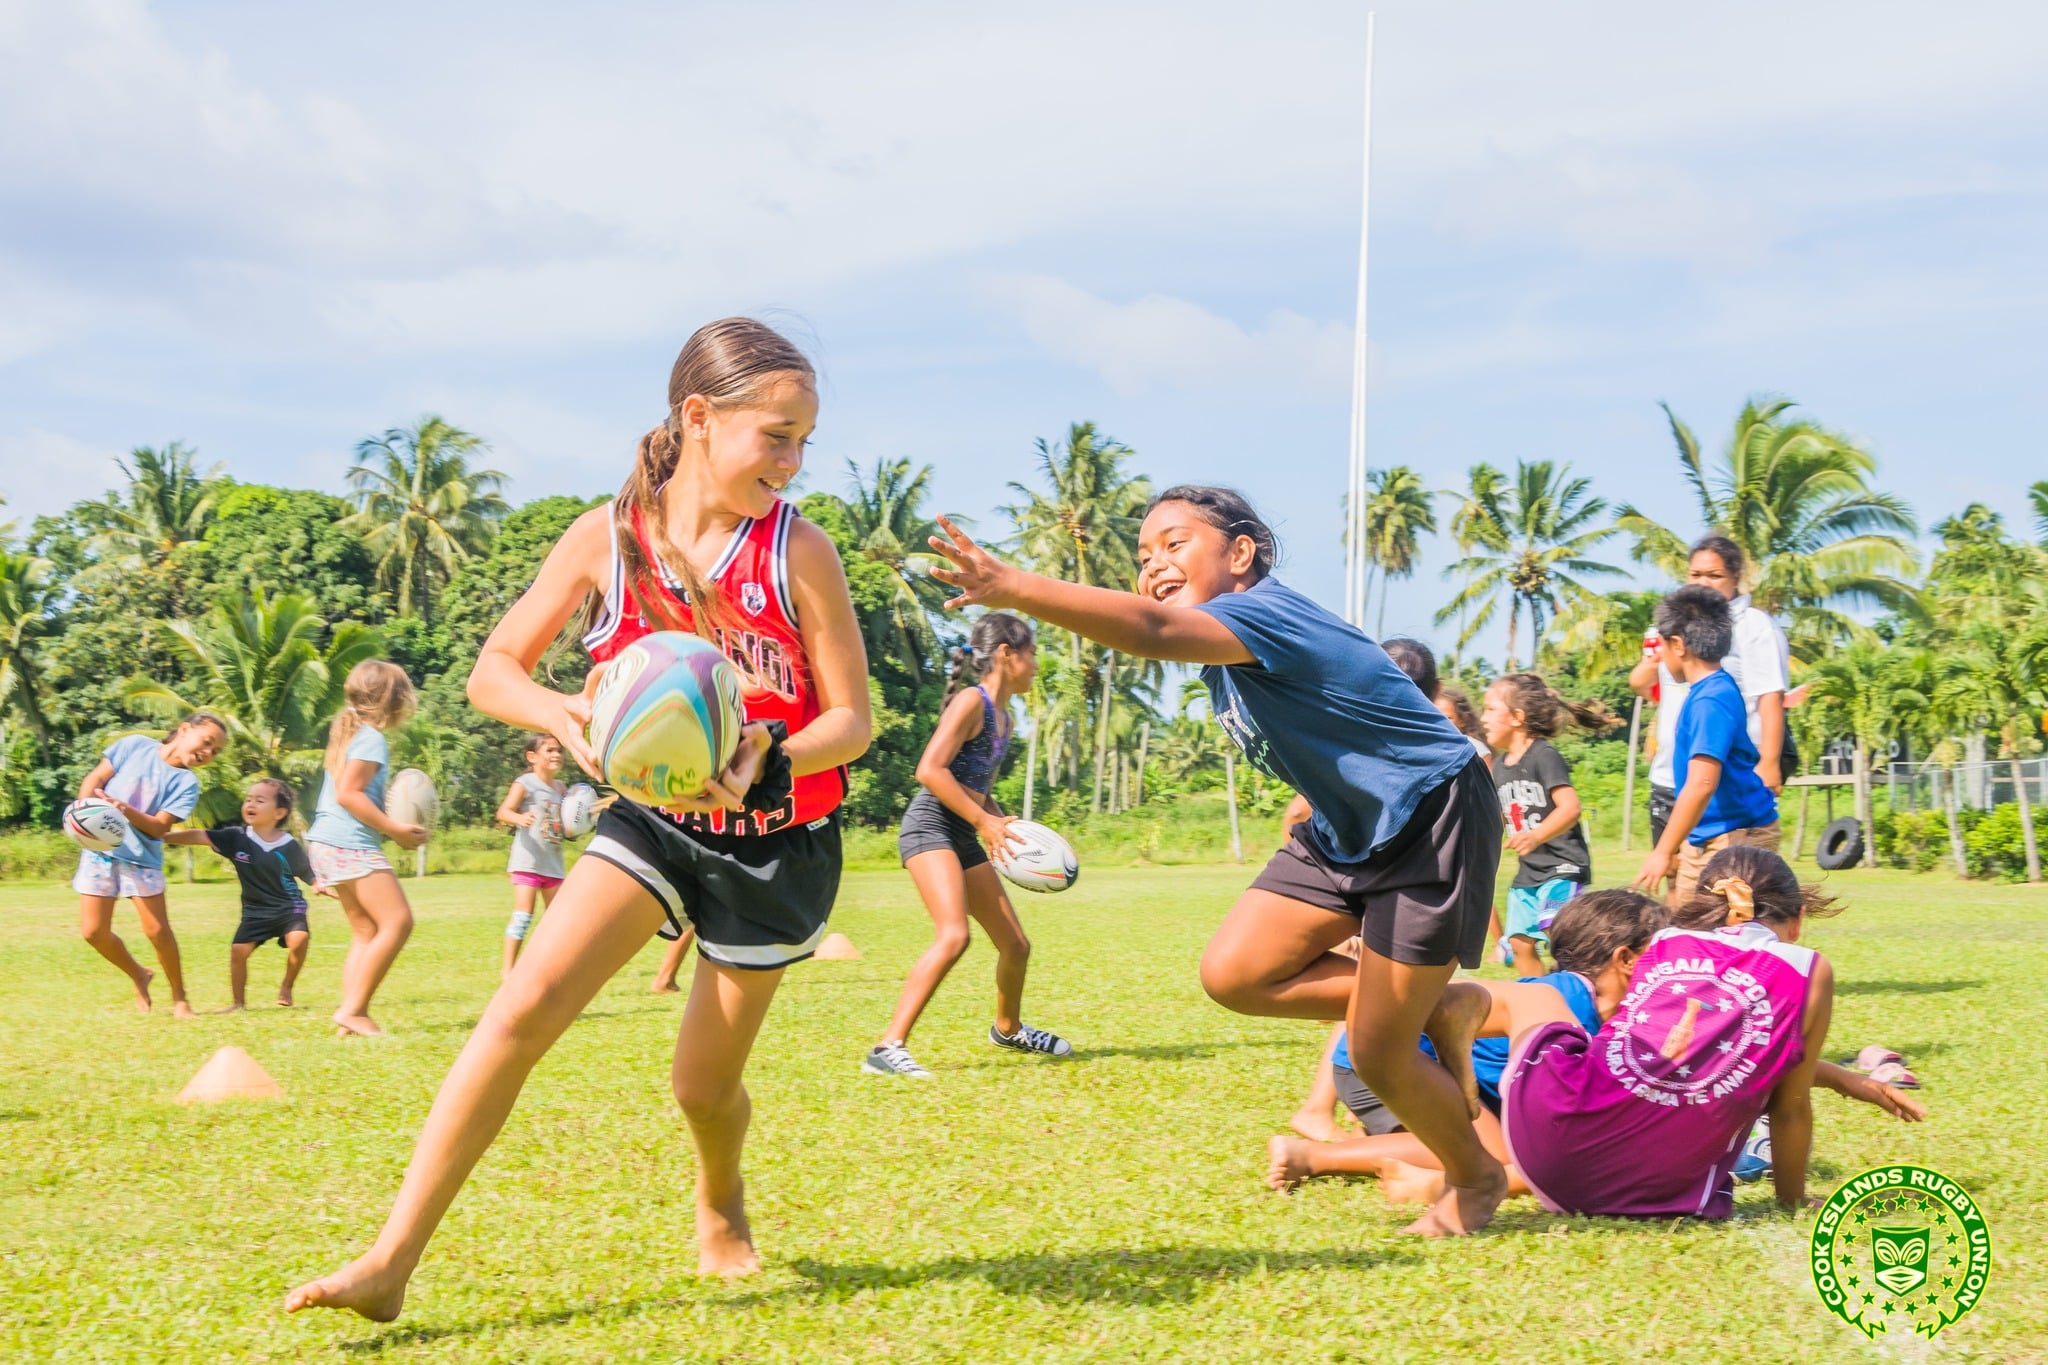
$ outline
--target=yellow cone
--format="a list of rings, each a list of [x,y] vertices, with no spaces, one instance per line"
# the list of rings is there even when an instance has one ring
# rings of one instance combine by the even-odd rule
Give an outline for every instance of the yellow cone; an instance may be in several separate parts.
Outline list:
[[[245,1050],[229,1045],[218,1050],[176,1097],[179,1103],[213,1103],[236,1098],[259,1099],[280,1099],[285,1095],[281,1087]]]
[[[827,935],[813,955],[822,960],[860,960],[863,956],[847,936],[841,933],[835,932]]]

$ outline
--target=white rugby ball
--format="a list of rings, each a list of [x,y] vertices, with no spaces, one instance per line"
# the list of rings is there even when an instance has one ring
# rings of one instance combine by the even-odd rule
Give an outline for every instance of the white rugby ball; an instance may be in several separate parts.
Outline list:
[[[595,808],[600,798],[595,788],[586,783],[577,783],[569,788],[561,801],[560,814],[563,833],[569,838],[580,838],[592,833],[596,817]]]
[[[98,797],[86,797],[74,801],[65,808],[62,821],[65,834],[82,849],[95,852],[108,852],[122,844],[130,828],[129,822],[111,802]]]
[[[431,777],[415,767],[398,771],[390,780],[385,795],[384,811],[393,820],[402,824],[416,824],[430,829],[438,819],[439,803],[438,794]]]
[[[1033,892],[1050,893],[1064,891],[1078,879],[1078,861],[1072,847],[1060,834],[1044,825],[1019,819],[1008,824],[1009,838],[993,857],[999,873],[1014,885]]]

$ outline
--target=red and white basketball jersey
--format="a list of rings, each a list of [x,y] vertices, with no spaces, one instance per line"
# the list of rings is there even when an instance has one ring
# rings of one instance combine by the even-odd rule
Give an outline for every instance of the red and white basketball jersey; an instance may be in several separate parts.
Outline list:
[[[744,714],[749,721],[782,721],[793,736],[818,716],[820,707],[789,588],[788,545],[791,526],[799,514],[792,504],[778,499],[769,516],[743,521],[707,577],[725,599],[727,622],[715,630],[716,642],[739,667],[742,677]],[[619,548],[620,520],[615,512],[610,518],[611,546],[607,585],[599,619],[582,641],[594,661],[605,662],[653,630],[627,587],[625,568]],[[840,806],[848,786],[844,767],[794,778],[790,799],[774,812],[732,817],[732,833],[763,834],[825,818]],[[683,630],[693,629],[694,619],[681,584],[651,548],[636,512],[630,532],[658,576],[662,610]],[[726,832],[726,816],[722,814],[670,816],[692,831]]]

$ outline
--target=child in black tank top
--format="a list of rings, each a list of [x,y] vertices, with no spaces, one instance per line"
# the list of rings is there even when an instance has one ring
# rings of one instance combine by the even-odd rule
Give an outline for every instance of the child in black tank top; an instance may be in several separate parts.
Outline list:
[[[967,651],[956,657],[954,690],[917,768],[922,789],[911,799],[899,830],[899,850],[935,924],[935,941],[914,966],[883,1037],[862,1062],[864,1073],[926,1080],[931,1075],[907,1052],[907,1037],[938,986],[969,944],[969,917],[982,924],[998,951],[996,1017],[989,1036],[995,1046],[1053,1057],[1070,1056],[1072,1047],[1054,1034],[1023,1025],[1019,1014],[1030,946],[989,856],[1006,842],[1008,820],[988,793],[1012,738],[1008,701],[1028,688],[1036,672],[1035,646],[1030,626],[1008,613],[987,613],[975,624]]]

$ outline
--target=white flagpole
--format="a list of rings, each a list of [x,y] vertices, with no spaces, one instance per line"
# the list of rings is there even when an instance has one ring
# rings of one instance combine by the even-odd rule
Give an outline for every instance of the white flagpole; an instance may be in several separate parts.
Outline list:
[[[1371,115],[1375,14],[1367,13],[1364,97],[1362,202],[1349,443],[1350,460],[1347,529],[1346,618],[1362,629],[1367,615],[1366,590],[1366,428],[1368,325],[1368,260],[1371,160]]]

